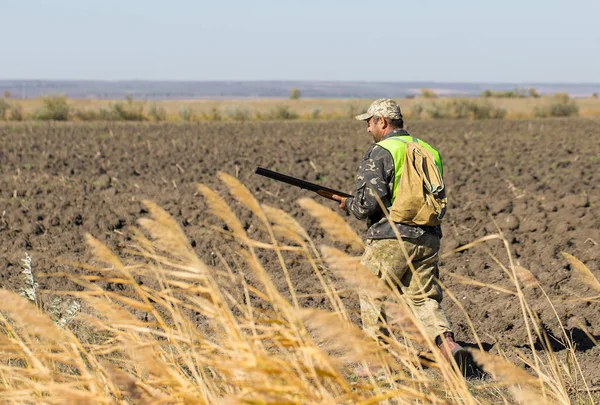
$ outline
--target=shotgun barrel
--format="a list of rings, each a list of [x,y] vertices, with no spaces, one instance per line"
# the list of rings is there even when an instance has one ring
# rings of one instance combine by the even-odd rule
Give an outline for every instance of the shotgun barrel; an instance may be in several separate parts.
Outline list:
[[[278,181],[282,182],[304,189],[314,192],[328,199],[335,200],[331,197],[335,194],[342,197],[353,197],[353,195],[329,188],[290,176],[266,169],[261,167],[256,167],[255,173],[272,179]]]

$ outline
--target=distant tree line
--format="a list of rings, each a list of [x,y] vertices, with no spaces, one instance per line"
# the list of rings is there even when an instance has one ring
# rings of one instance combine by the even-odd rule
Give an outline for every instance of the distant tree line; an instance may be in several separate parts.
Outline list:
[[[505,91],[493,91],[488,89],[483,91],[480,96],[484,98],[540,98],[541,96],[535,88],[523,89],[525,88],[514,88],[516,89]]]

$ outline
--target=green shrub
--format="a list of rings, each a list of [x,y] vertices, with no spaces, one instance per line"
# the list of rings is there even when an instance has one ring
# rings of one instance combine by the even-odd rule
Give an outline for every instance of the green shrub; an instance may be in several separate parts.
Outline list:
[[[315,120],[320,118],[321,114],[321,109],[320,107],[316,107],[311,110],[310,117],[311,119],[315,119]]]
[[[428,107],[426,113],[427,111],[428,116],[433,119],[437,119],[450,118],[448,115],[447,110],[446,103],[434,103]]]
[[[178,113],[181,120],[186,121],[192,121],[194,118],[194,114],[192,110],[189,106],[183,105],[185,106],[181,106]]]
[[[117,120],[117,118],[111,106],[111,108],[109,109],[101,108],[98,112],[98,120],[107,121],[112,121]]]
[[[24,118],[24,114],[23,109],[21,105],[17,103],[13,103],[15,104],[12,104],[9,112],[9,116],[8,118],[12,121],[22,121]]]
[[[496,98],[523,98],[527,97],[528,92],[524,89],[515,88],[514,90],[502,91],[492,91],[488,89],[485,90],[479,95],[483,98],[493,97]],[[529,89],[529,95],[532,97],[537,97],[532,95],[532,90],[536,95],[537,93],[534,89]],[[539,94],[536,96],[539,97]]]
[[[290,99],[295,100],[300,98],[301,96],[301,91],[297,88],[293,88],[290,93]]]
[[[210,121],[219,121],[223,120],[223,117],[220,111],[215,107],[213,107],[209,113],[207,113],[203,114],[203,119]]]
[[[5,100],[4,99],[0,99],[0,120],[5,120],[6,118],[7,113],[10,108],[10,104]]]
[[[278,106],[269,112],[266,118],[274,120],[285,120],[296,119],[298,118],[298,114],[287,106]]]
[[[236,105],[233,105],[226,109],[226,115],[230,120],[239,121],[244,121],[250,119],[251,115],[249,111],[248,110],[243,108]],[[213,111],[215,110],[217,109],[213,109]]]
[[[540,95],[535,88],[530,88],[529,91],[529,97],[535,98],[539,98],[541,97]]]
[[[167,116],[167,115],[165,108],[159,106],[155,103],[151,103],[149,109],[149,114],[148,112],[149,117],[155,121],[162,121],[166,120]]]
[[[555,93],[546,105],[534,108],[534,115],[537,117],[560,117],[577,116],[579,112],[579,107],[575,101],[571,99],[567,93]]]
[[[146,119],[143,113],[143,104],[133,102],[129,97],[126,104],[119,102],[113,104],[111,108],[103,118],[110,120],[137,121],[142,121]],[[101,111],[101,117],[103,114],[101,109]]]
[[[409,117],[412,119],[417,119],[421,118],[422,113],[424,112],[424,108],[422,104],[420,103],[416,103],[411,109],[409,113]]]
[[[493,106],[488,100],[462,99],[449,99],[441,102],[432,104],[427,111],[430,117],[434,119],[488,119],[486,118],[496,119],[505,118],[507,110]]]
[[[61,95],[59,96],[50,96],[42,98],[42,107],[34,112],[33,118],[37,120],[44,120],[65,121],[69,119],[70,108],[68,104],[65,96]]]
[[[437,96],[437,95],[434,91],[430,89],[422,88],[420,91],[422,97],[427,98],[436,98]]]
[[[129,103],[125,104],[121,102],[118,102],[111,105],[108,109],[102,108],[97,111],[89,110],[80,110],[75,112],[74,115],[77,119],[84,121],[94,121],[98,120],[103,121],[142,121],[146,119],[143,112],[143,104]]]

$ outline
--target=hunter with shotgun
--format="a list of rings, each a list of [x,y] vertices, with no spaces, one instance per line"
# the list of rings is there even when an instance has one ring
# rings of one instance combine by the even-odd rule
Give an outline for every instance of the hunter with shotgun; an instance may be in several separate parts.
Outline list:
[[[437,280],[439,276],[438,266],[441,232],[441,221],[446,209],[446,199],[441,155],[434,148],[425,142],[412,136],[404,129],[403,116],[397,103],[390,99],[380,99],[373,102],[366,113],[356,116],[356,120],[367,122],[367,131],[372,135],[374,143],[367,151],[358,170],[355,189],[352,195],[325,188],[309,183],[303,185],[291,183],[282,177],[274,179],[314,191],[339,203],[339,207],[361,220],[367,220],[366,247],[361,263],[386,282],[389,288],[397,290],[409,301],[416,317],[420,319],[429,338],[436,343],[444,358],[450,361],[454,358],[464,376],[478,372],[469,352],[456,343],[449,320],[441,306],[442,292]],[[359,292],[362,323],[366,333],[376,339],[380,334],[387,335],[388,331],[382,325],[385,315],[383,302],[370,300]],[[407,252],[412,264],[412,268],[403,252]],[[386,213],[380,204],[385,205]]]

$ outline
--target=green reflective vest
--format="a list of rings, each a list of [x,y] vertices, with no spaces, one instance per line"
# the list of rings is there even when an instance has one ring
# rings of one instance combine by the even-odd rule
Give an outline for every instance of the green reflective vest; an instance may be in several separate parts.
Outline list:
[[[404,135],[402,136],[392,136],[377,143],[378,146],[380,146],[389,151],[392,156],[394,163],[395,175],[393,193],[390,203],[393,203],[395,199],[400,177],[402,172],[407,142],[416,142],[425,148],[433,155],[436,165],[439,169],[443,177],[443,168],[441,156],[435,149],[425,142],[409,135]]]

